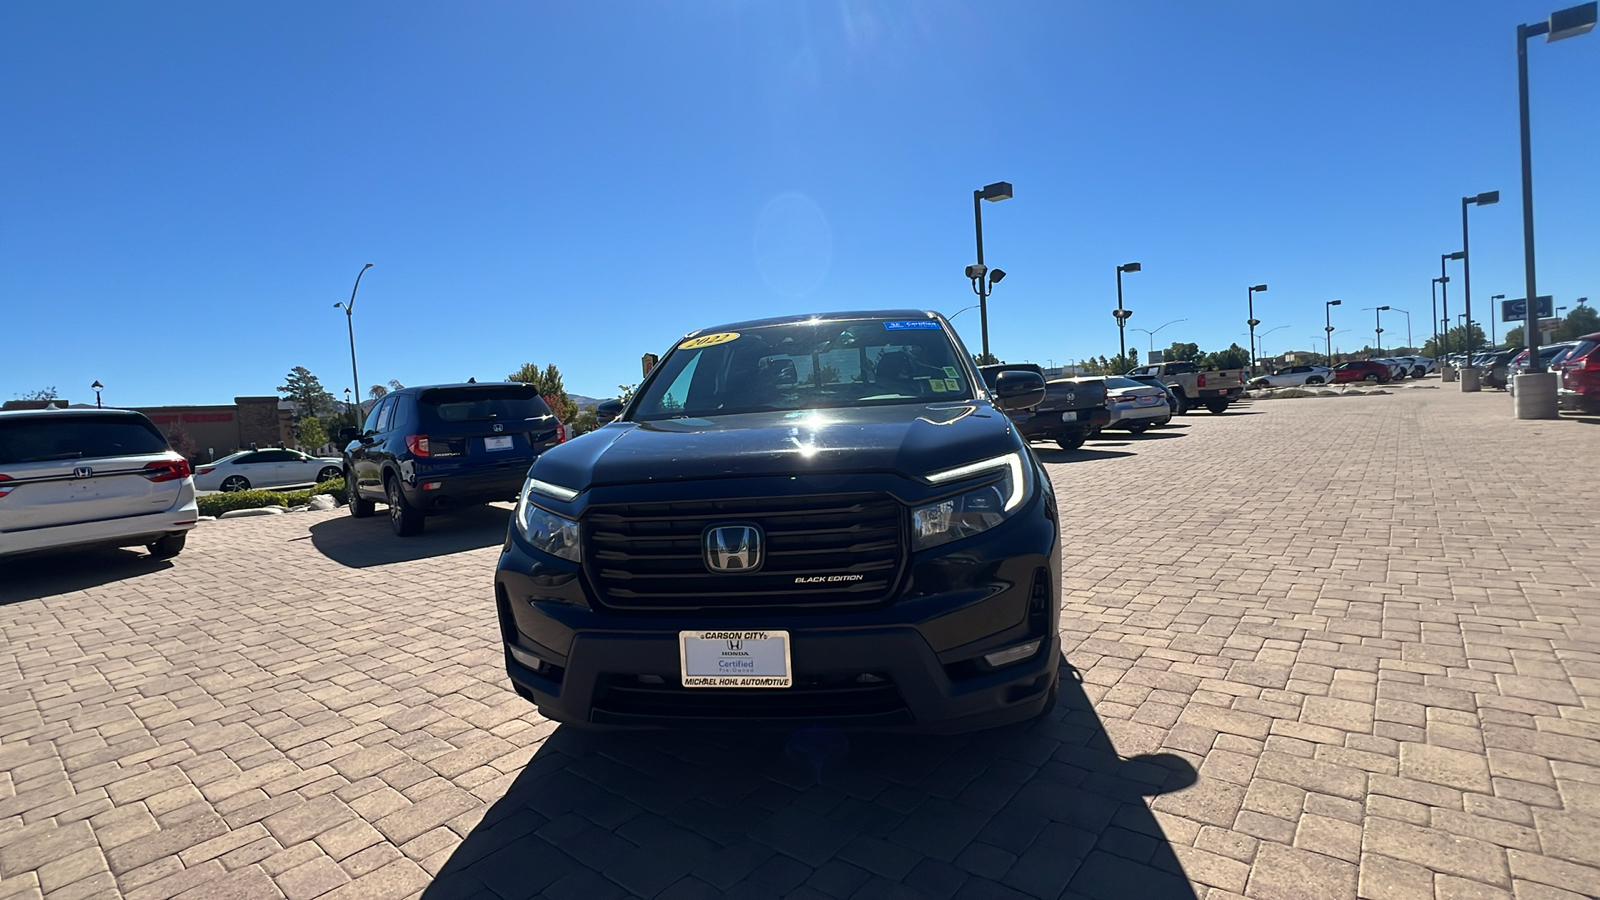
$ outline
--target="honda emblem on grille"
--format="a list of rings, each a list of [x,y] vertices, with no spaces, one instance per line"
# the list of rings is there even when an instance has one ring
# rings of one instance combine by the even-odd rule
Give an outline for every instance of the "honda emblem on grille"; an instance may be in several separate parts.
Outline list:
[[[74,468],[73,475],[74,478],[90,478],[93,474],[93,468],[86,466],[80,466]]]
[[[754,525],[725,525],[708,528],[703,535],[704,563],[710,571],[721,573],[746,573],[758,570],[763,563],[763,542],[761,529]]]
[[[501,423],[493,423],[492,430],[497,433],[504,431],[504,425]]]

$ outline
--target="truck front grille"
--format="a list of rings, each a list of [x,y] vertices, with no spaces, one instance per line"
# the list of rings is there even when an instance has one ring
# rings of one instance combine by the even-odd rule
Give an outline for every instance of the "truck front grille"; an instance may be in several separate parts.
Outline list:
[[[644,611],[737,610],[744,613],[785,612],[801,608],[823,610],[875,605],[889,598],[898,582],[906,558],[904,506],[885,494],[860,494],[605,505],[591,508],[582,521],[586,569],[605,606],[616,609]],[[764,565],[754,573],[727,574],[709,571],[704,559],[703,535],[711,525],[754,524],[765,534]]]

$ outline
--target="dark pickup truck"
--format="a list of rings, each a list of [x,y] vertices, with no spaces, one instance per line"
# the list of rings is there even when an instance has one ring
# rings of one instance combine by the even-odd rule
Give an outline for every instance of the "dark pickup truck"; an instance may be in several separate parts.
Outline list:
[[[1103,383],[1080,383],[1069,380],[1047,381],[1045,398],[1038,406],[1028,409],[1012,410],[1008,414],[1027,441],[1055,441],[1064,450],[1076,449],[1111,421]],[[999,364],[981,367],[980,372],[992,390],[999,371],[1032,371],[1044,375],[1038,364]]]

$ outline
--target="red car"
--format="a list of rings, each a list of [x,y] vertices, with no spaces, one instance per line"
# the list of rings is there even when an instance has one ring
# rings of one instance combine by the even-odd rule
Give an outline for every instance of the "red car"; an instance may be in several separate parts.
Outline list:
[[[1386,383],[1390,380],[1392,371],[1388,365],[1375,361],[1360,360],[1345,362],[1332,368],[1333,383],[1365,382],[1374,383]]]
[[[1581,337],[1576,347],[1571,350],[1557,368],[1560,376],[1559,400],[1561,408],[1589,413],[1600,413],[1600,331]]]

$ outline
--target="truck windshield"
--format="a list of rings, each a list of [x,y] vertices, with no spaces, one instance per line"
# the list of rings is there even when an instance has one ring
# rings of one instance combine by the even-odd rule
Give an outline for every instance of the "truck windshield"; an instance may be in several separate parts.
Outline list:
[[[974,388],[942,323],[932,319],[893,320],[875,319],[817,320],[701,335],[685,340],[661,362],[661,369],[640,396],[632,418],[639,421],[727,415],[749,412],[811,409],[971,399]]]

